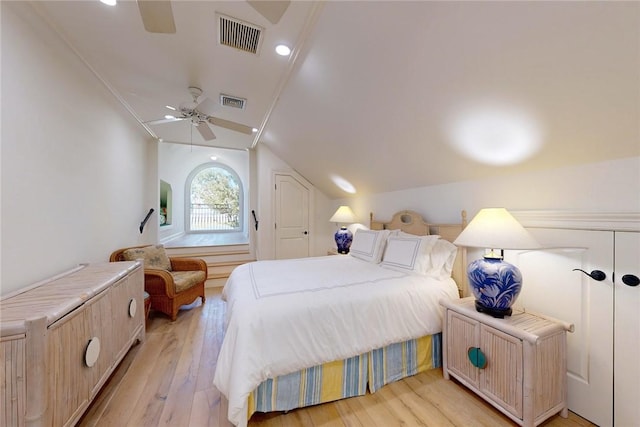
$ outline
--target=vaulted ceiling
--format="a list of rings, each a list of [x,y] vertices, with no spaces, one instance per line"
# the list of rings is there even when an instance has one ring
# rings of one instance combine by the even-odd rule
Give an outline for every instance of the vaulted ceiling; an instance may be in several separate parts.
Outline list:
[[[357,195],[476,179],[640,155],[640,2],[346,2],[292,1],[275,25],[246,1],[171,1],[176,33],[164,34],[146,32],[136,1],[120,1],[113,8],[96,1],[33,2],[34,12],[43,16],[153,137],[179,143],[245,149],[264,144],[332,199],[350,195],[344,189],[350,184]],[[172,113],[165,107],[193,104],[190,85],[204,91],[197,100],[208,115],[258,129],[247,134],[213,124],[214,140],[206,141],[188,120],[150,123]],[[220,15],[261,30],[257,54],[219,44]],[[246,99],[245,109],[220,105],[220,94]],[[289,57],[276,56],[273,49],[281,42],[294,49]]]

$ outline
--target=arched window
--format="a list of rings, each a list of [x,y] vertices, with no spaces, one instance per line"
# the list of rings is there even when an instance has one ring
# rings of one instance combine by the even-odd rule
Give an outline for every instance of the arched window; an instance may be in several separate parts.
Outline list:
[[[206,163],[193,170],[187,179],[186,222],[186,232],[216,232],[243,231],[243,190],[241,180],[233,169],[218,163]]]

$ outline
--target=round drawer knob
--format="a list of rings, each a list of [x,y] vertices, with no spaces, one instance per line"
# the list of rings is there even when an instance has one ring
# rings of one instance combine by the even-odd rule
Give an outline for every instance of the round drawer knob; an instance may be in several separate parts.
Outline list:
[[[470,347],[467,353],[470,361],[472,365],[480,369],[484,369],[486,367],[487,363],[486,357],[480,348],[474,347]]]
[[[98,359],[100,352],[100,340],[97,336],[90,339],[90,340],[85,351],[85,364],[90,367],[94,366]]]
[[[128,310],[129,316],[133,318],[135,316],[137,308],[137,304],[136,299],[132,298],[129,303],[129,307]]]

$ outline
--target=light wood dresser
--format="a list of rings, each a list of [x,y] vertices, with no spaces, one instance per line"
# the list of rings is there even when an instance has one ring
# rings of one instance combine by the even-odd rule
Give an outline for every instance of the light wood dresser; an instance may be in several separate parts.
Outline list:
[[[9,427],[18,426],[72,426],[77,422],[107,379],[134,343],[144,340],[144,276],[142,263],[132,262],[89,264],[37,284],[21,293],[4,298],[0,303],[0,385],[2,393],[0,412],[0,425]]]
[[[501,320],[476,311],[473,297],[450,301],[444,300],[440,302],[445,308],[445,322],[443,330],[443,376],[448,379],[452,376],[491,404],[519,425],[534,426],[559,412],[565,419],[568,414],[566,394],[567,390],[566,367],[566,331],[573,331],[573,326],[553,319],[530,313],[515,312]]]

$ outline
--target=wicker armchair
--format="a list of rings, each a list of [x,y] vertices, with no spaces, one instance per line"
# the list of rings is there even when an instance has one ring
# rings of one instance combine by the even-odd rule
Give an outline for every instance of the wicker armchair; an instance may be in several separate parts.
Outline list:
[[[168,315],[175,322],[180,307],[193,302],[197,297],[201,297],[203,305],[205,301],[204,285],[207,277],[207,265],[202,259],[194,258],[167,257],[162,246],[145,245],[119,249],[110,254],[110,262],[132,260],[144,258],[145,290],[150,295],[151,307]]]

